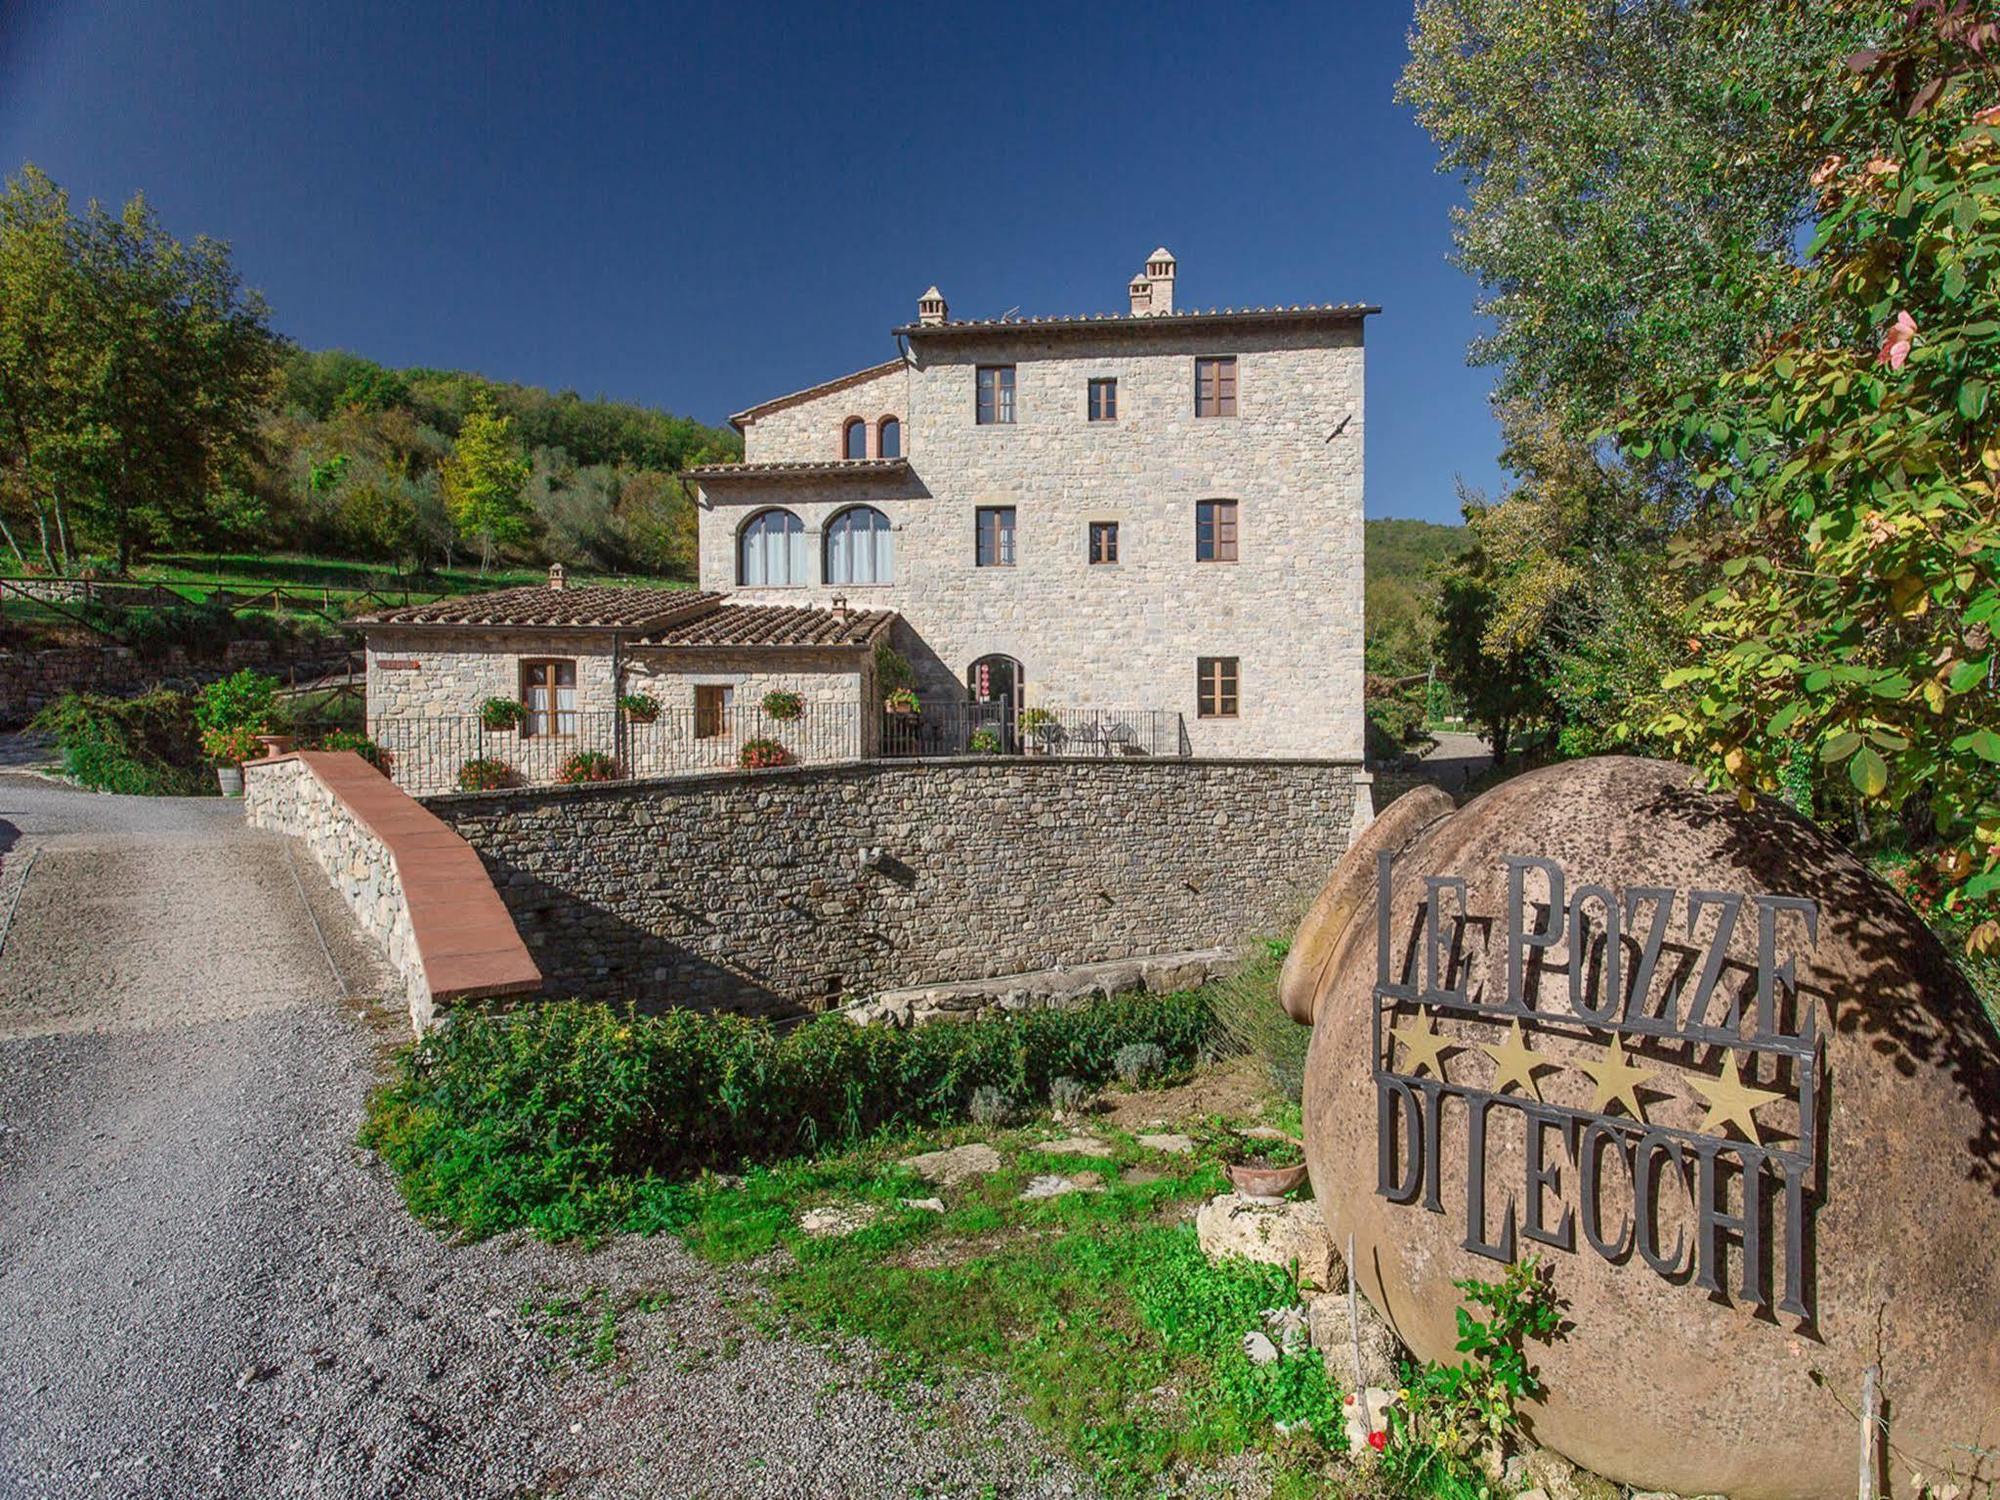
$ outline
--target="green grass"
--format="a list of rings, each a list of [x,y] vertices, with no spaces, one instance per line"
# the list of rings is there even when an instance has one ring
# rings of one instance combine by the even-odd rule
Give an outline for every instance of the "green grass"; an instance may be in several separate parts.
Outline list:
[[[709,1177],[686,1191],[679,1232],[706,1259],[731,1264],[786,1250],[762,1271],[762,1317],[819,1336],[863,1337],[884,1353],[888,1380],[944,1383],[971,1372],[1003,1375],[1019,1393],[1027,1416],[1115,1496],[1152,1492],[1164,1476],[1202,1469],[1247,1449],[1263,1452],[1296,1493],[1314,1493],[1342,1444],[1338,1391],[1316,1351],[1264,1366],[1251,1364],[1240,1343],[1266,1310],[1294,1305],[1298,1292],[1285,1270],[1246,1263],[1208,1264],[1196,1243],[1190,1210],[1225,1184],[1211,1149],[1186,1157],[1149,1152],[1123,1131],[1098,1129],[1115,1153],[1106,1159],[1038,1151],[1048,1127],[982,1134],[967,1128],[882,1142],[860,1150],[752,1171],[739,1186]],[[1002,1171],[946,1189],[933,1188],[897,1163],[906,1154],[974,1138],[991,1140],[1007,1162]],[[867,1228],[839,1238],[814,1238],[795,1227],[804,1208],[831,1203],[871,1206],[878,1215]],[[1099,1172],[1105,1189],[1024,1203],[1018,1196],[1032,1175]],[[904,1206],[904,1200],[935,1196],[947,1202],[944,1214]],[[1126,1183],[1119,1174],[1133,1165],[1161,1174],[1154,1181]],[[1227,1131],[1214,1119],[1196,1130],[1211,1145]],[[1274,1423],[1312,1423],[1287,1439]]]

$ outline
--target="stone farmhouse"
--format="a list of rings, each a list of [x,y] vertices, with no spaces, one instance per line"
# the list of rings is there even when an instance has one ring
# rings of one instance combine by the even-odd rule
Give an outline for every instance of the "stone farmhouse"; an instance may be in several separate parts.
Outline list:
[[[737,413],[745,461],[690,470],[699,510],[700,591],[567,586],[558,567],[546,588],[510,589],[365,615],[369,729],[410,791],[450,791],[475,760],[529,784],[575,779],[579,752],[619,778],[771,763],[751,757],[774,746],[782,764],[967,753],[1300,759],[1357,765],[1363,756],[1363,321],[1375,308],[1348,304],[1195,311],[1175,307],[1175,258],[1161,248],[1130,283],[1125,314],[954,320],[935,286],[919,300],[917,320],[894,330],[896,358]],[[496,698],[523,705],[513,724],[482,722],[481,707]],[[915,694],[890,694],[883,673],[908,669]]]

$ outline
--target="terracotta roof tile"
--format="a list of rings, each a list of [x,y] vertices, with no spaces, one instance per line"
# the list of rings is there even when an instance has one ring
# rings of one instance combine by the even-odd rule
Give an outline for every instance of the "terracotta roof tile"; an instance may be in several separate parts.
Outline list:
[[[356,616],[352,623],[372,626],[385,624],[593,628],[644,631],[662,627],[680,618],[712,608],[722,597],[713,593],[658,588],[591,586],[558,589],[534,586],[490,591]]]
[[[1096,329],[1126,331],[1155,331],[1193,324],[1256,325],[1358,320],[1381,311],[1378,305],[1354,303],[1325,303],[1233,308],[1187,309],[1164,313],[1134,314],[1096,314],[957,320],[931,324],[909,323],[892,330],[897,335],[920,339],[961,334],[1023,331],[1049,333],[1087,332]]]
[[[806,477],[884,476],[906,473],[909,461],[901,457],[881,459],[768,462],[762,463],[731,463],[699,466],[682,471],[685,477],[701,480],[760,477],[775,478]]]
[[[668,647],[821,647],[857,649],[872,645],[898,617],[891,610],[850,610],[843,613],[834,609],[750,604],[726,604],[717,609],[642,638],[636,645]]]

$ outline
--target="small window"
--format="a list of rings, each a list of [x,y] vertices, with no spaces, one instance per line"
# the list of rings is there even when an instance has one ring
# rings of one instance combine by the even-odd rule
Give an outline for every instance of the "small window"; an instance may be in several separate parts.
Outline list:
[[[979,425],[1013,424],[1015,420],[1015,367],[1011,365],[978,367],[976,374],[977,405],[976,420]]]
[[[1239,685],[1238,658],[1202,657],[1198,659],[1198,718],[1236,718],[1239,711]]]
[[[733,704],[733,687],[728,685],[696,685],[695,690],[695,737],[705,739],[722,737],[727,733]]]
[[[540,660],[521,662],[521,696],[527,712],[520,732],[526,736],[566,735],[575,733],[577,728],[576,665],[573,660]]]
[[[843,432],[843,457],[848,460],[860,460],[867,458],[867,425],[861,418],[852,418],[845,425]]]
[[[1196,561],[1236,561],[1238,557],[1238,504],[1232,500],[1198,501],[1196,520]]]
[[[1236,357],[1198,358],[1195,362],[1195,415],[1199,418],[1236,416]]]
[[[1089,562],[1094,565],[1101,564],[1114,564],[1118,562],[1119,523],[1115,522],[1093,522],[1089,524]]]
[[[1014,507],[979,507],[976,511],[976,565],[980,567],[1012,567],[1015,563],[1015,526],[1016,512]]]
[[[901,458],[900,420],[893,416],[884,416],[878,424],[878,457],[885,459]]]
[[[1115,378],[1094,378],[1088,381],[1088,420],[1092,422],[1108,422],[1117,420],[1117,382]]]

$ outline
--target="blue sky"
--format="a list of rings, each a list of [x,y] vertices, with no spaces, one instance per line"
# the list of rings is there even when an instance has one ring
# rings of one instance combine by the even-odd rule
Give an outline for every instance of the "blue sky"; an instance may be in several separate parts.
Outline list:
[[[1456,520],[1455,479],[1490,488],[1498,481],[1487,372],[1465,366],[1476,287],[1445,263],[1455,182],[1435,175],[1432,145],[1392,97],[1411,9],[1393,0],[1322,0],[1315,4],[973,6],[903,5],[289,5],[253,0],[166,4],[0,0],[0,168],[35,161],[81,200],[146,192],[173,232],[225,238],[285,333],[310,347],[345,347],[390,364],[428,364],[659,405],[706,419],[887,357],[924,286],[937,281],[959,317],[1120,310],[1126,282],[1156,243],[1176,252],[1181,305],[1367,300],[1385,308],[1368,328],[1368,513]]]

